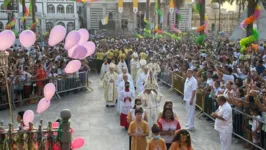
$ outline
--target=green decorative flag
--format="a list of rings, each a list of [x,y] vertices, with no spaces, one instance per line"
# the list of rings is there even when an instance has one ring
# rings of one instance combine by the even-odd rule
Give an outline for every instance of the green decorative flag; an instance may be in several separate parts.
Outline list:
[[[196,40],[196,44],[200,45],[202,42],[206,37],[206,36],[207,35],[203,34],[199,36],[198,36]]]
[[[158,4],[158,0],[156,0],[155,6],[155,10],[159,8]]]
[[[30,0],[29,11],[31,14],[32,12],[32,10],[33,2],[34,1]]]
[[[4,0],[4,9],[7,9],[7,7],[11,1],[12,0]]]
[[[178,14],[178,20],[179,22],[182,21],[182,15],[180,14]]]
[[[253,35],[250,36],[245,38],[242,38],[239,43],[241,47],[241,48],[240,52],[244,52],[246,48],[246,44],[247,45],[257,41],[259,37],[259,35],[258,30],[254,28],[253,31]]]

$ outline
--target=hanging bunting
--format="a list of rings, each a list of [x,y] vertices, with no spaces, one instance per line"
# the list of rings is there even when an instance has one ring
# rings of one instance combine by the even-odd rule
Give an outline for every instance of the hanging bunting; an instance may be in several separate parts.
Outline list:
[[[169,5],[169,11],[172,15],[175,9],[175,5],[174,0],[170,0]]]
[[[123,0],[118,0],[118,12],[121,13],[123,12]]]
[[[138,0],[133,0],[133,12],[136,14],[138,11]]]

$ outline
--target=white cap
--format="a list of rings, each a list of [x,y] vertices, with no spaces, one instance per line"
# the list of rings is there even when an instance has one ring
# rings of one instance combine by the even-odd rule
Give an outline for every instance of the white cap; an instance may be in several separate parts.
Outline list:
[[[147,63],[147,61],[143,59],[140,60],[140,65],[143,66],[145,66]]]

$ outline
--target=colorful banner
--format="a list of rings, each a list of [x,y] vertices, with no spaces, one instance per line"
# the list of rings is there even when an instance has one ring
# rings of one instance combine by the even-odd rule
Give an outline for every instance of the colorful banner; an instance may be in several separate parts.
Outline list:
[[[136,14],[138,11],[138,0],[133,0],[133,12]]]
[[[169,5],[169,11],[172,15],[173,14],[175,7],[175,5],[174,0],[170,0]]]
[[[119,13],[122,13],[123,11],[123,0],[118,0],[118,9]]]

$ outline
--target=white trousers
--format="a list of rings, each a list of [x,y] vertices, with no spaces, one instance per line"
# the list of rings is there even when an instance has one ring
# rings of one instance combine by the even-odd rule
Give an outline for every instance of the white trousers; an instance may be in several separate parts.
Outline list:
[[[189,101],[186,101],[186,116],[188,127],[189,128],[193,128],[194,126],[195,112],[195,101],[191,106]]]
[[[232,137],[232,133],[225,133],[219,132],[221,144],[221,150],[231,150]]]

